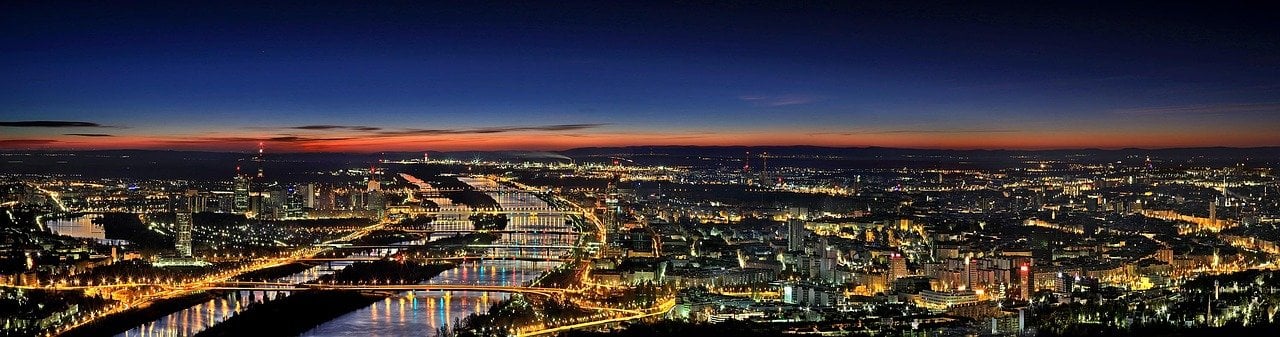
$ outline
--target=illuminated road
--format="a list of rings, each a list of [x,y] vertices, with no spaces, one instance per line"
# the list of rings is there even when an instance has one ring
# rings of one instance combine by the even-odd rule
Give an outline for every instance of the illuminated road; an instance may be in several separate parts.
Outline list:
[[[59,193],[55,191],[51,191],[43,188],[43,187],[36,184],[29,184],[36,189],[48,195],[58,208],[58,210],[64,212],[68,210],[65,205],[61,199]]]
[[[531,331],[517,331],[516,336],[533,336],[557,333],[574,329],[588,328],[601,325],[641,319],[663,315],[669,312],[675,305],[675,299],[673,298],[655,307],[641,311],[621,309],[590,307],[583,307],[585,308],[625,312],[632,315],[622,317],[603,319],[549,328]]]

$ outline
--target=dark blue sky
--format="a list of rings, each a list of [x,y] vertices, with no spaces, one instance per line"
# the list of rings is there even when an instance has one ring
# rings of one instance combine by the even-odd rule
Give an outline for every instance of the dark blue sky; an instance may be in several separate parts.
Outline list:
[[[95,4],[36,2],[0,4],[0,71],[0,147],[104,148],[117,147],[243,149],[262,139],[295,150],[550,149],[599,145],[698,144],[884,146],[986,148],[1229,146],[1280,145],[1280,11],[1259,5],[1074,3],[1053,7],[1033,3],[829,4],[606,3],[558,4],[443,2],[397,6],[303,1],[291,3],[102,2]],[[42,120],[90,122],[101,126],[54,127],[15,123]]]

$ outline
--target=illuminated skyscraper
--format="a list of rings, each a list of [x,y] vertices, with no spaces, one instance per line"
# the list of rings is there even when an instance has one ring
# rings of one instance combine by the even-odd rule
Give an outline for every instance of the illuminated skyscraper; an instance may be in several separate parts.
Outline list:
[[[196,201],[196,197],[198,193],[196,190],[188,190],[185,195],[185,201],[175,213],[175,249],[179,257],[192,257],[192,209],[193,205]]]
[[[1030,270],[1030,263],[1024,263],[1019,266],[1018,274],[1019,280],[1019,300],[1023,300],[1025,301],[1030,300],[1033,293],[1032,284],[1032,278]]]
[[[793,251],[804,250],[805,229],[804,224],[805,226],[804,220],[795,218],[788,219],[787,232],[788,250]]]
[[[787,224],[787,231],[788,251],[798,251],[804,249],[804,242],[806,234],[805,223],[803,216],[807,211],[801,208],[791,208],[789,211],[789,218]]]
[[[315,183],[309,183],[302,186],[302,191],[304,199],[303,207],[309,209],[317,209],[317,187]]]
[[[233,183],[233,210],[235,213],[244,214],[250,210],[250,200],[251,182],[249,177],[238,173],[234,178]]]
[[[299,218],[305,216],[304,208],[307,198],[305,194],[308,189],[304,185],[300,186],[295,184],[291,184],[286,187],[285,191],[284,216],[288,218]]]
[[[181,212],[177,212],[175,220],[177,229],[176,232],[175,248],[179,256],[184,257],[192,257],[191,235],[192,227],[192,212],[183,211]]]
[[[378,219],[384,215],[385,205],[385,198],[380,186],[380,181],[378,180],[376,175],[377,171],[376,167],[371,167],[368,181],[366,205],[368,210],[377,212]]]

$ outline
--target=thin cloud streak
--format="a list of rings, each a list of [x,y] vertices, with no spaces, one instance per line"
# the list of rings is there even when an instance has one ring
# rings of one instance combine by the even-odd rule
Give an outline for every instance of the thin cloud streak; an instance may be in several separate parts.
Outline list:
[[[589,123],[587,124],[562,124],[531,126],[515,126],[493,127],[462,129],[407,129],[383,131],[377,132],[376,135],[387,136],[415,136],[448,135],[489,134],[534,131],[573,131],[591,129],[609,125],[602,123]]]
[[[607,124],[596,124],[562,124],[449,129],[408,129],[388,130],[378,127],[358,125],[311,125],[281,128],[254,128],[261,130],[300,130],[326,132],[325,134],[307,134],[279,133],[263,135],[239,135],[223,136],[173,135],[144,137],[130,140],[137,143],[148,143],[163,147],[200,148],[223,148],[230,144],[267,142],[277,144],[291,150],[305,150],[361,149],[377,146],[401,145],[406,142],[419,143],[444,142],[480,142],[496,137],[495,134],[513,134],[502,138],[506,141],[522,132],[568,132],[596,128]],[[89,134],[65,134],[71,136],[94,137]]]
[[[865,135],[888,134],[973,134],[996,133],[1013,133],[1022,132],[1022,130],[1008,129],[957,129],[953,130],[941,129],[898,129],[896,130],[853,131],[847,132],[828,132],[812,133],[812,135],[831,135],[848,136]]]
[[[1113,110],[1112,113],[1123,115],[1212,115],[1235,114],[1264,113],[1280,113],[1280,102],[1266,102],[1264,103],[1241,103],[1194,105],[1168,106],[1136,108]]]
[[[0,127],[21,127],[44,128],[56,128],[79,127],[107,127],[97,123],[78,121],[5,121],[0,123]]]
[[[288,127],[289,129],[302,130],[338,130],[361,131],[378,131],[383,129],[379,127],[363,126],[332,125],[307,125],[303,126]]]
[[[57,140],[47,139],[0,139],[0,147],[15,147],[22,146],[43,145],[56,144],[61,142]]]
[[[183,139],[163,139],[158,141],[163,143],[174,144],[219,144],[243,142],[259,142],[263,141],[283,143],[299,143],[352,140],[358,138],[348,137],[316,137],[294,136],[275,136],[271,137],[206,137]]]
[[[758,106],[775,107],[809,104],[820,101],[823,97],[812,95],[792,94],[786,95],[769,96],[765,95],[743,95],[738,97],[739,100],[751,103]]]
[[[291,130],[345,132],[353,132],[364,137],[391,137],[414,136],[453,135],[489,134],[520,132],[555,131],[577,131],[598,128],[610,124],[604,123],[583,123],[579,124],[564,124],[484,127],[470,128],[443,128],[439,129],[421,128],[404,128],[392,129],[374,126],[358,125],[331,125],[327,124],[296,126],[280,128],[264,127],[253,129],[264,130]]]
[[[114,137],[116,136],[111,134],[91,133],[65,133],[67,134],[62,134],[67,136],[90,137]]]

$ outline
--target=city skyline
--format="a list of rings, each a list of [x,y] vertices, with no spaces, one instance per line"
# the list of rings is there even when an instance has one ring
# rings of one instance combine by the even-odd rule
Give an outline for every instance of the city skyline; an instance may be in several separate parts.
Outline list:
[[[252,6],[124,3],[72,6],[44,3],[5,4],[0,65],[9,75],[0,86],[0,149],[162,149],[250,151],[260,142],[280,152],[356,152],[448,150],[557,150],[595,146],[689,145],[882,147],[966,149],[1044,149],[1280,146],[1280,81],[1277,38],[1262,28],[1276,15],[1260,5],[1218,4],[985,5],[920,4],[906,7],[869,4],[797,5],[775,4],[564,4],[555,8],[526,4],[462,3],[397,7],[360,4],[276,4]]]
[[[1280,2],[1132,2],[616,1],[146,1],[11,1],[0,3],[0,126],[0,336],[432,336],[445,337],[776,336],[994,336],[1006,337],[1267,335],[1280,330],[1280,63]]]

